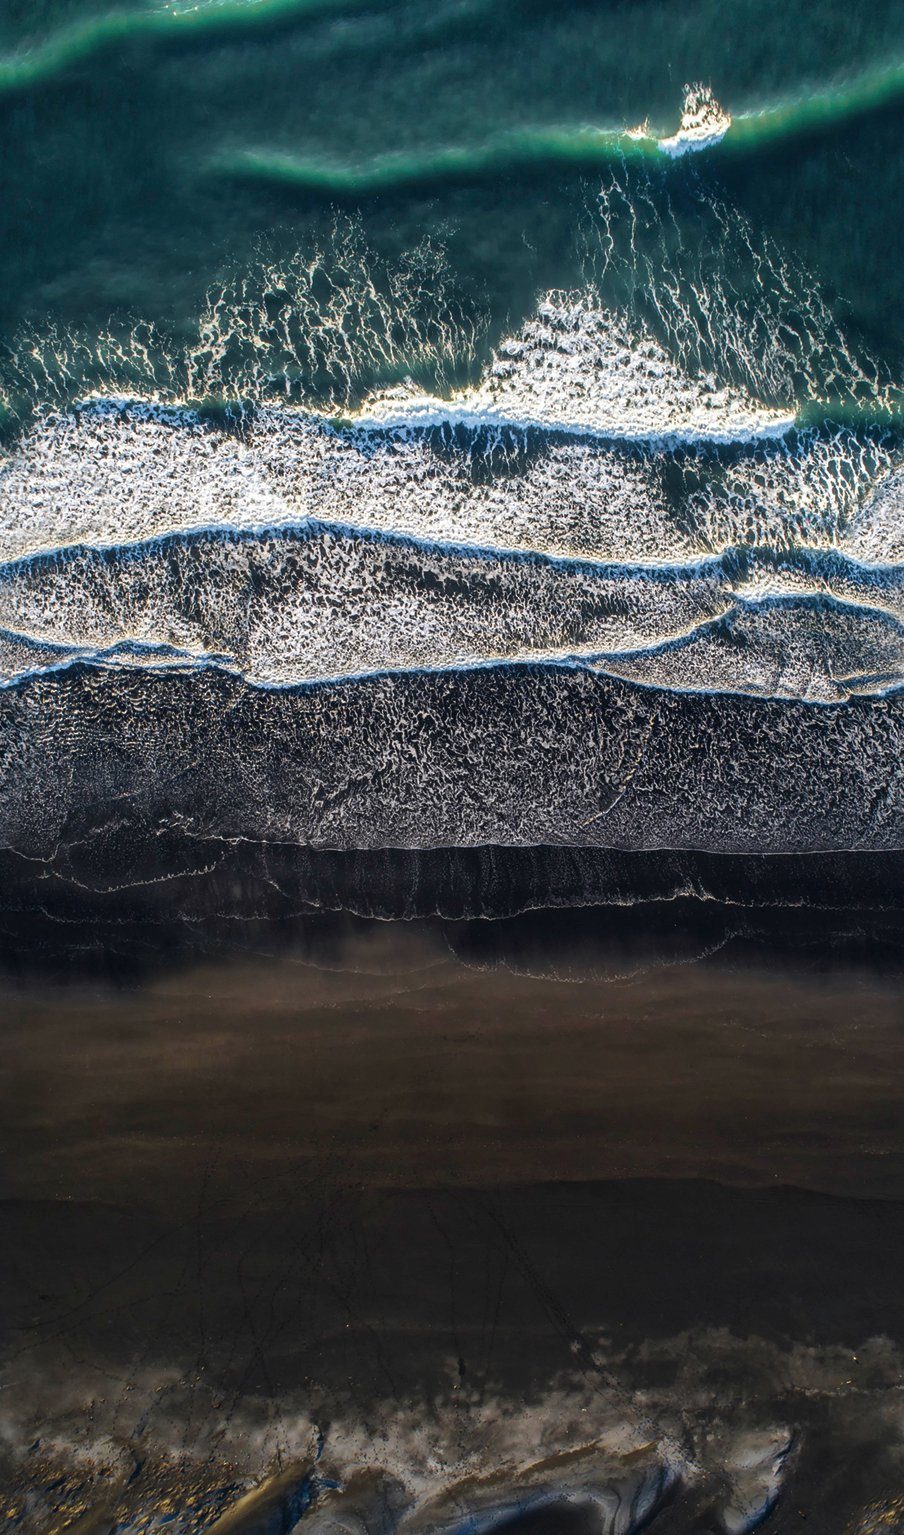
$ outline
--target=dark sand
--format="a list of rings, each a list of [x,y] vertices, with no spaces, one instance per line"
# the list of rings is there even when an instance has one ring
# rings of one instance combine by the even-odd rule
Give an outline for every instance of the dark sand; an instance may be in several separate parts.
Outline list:
[[[421,926],[376,923],[355,930],[315,965],[287,952],[159,973],[143,985],[2,983],[2,1114],[6,1192],[18,1198],[96,1200],[151,1209],[192,1208],[201,1179],[228,1200],[238,1181],[286,1175],[331,1185],[394,1189],[647,1178],[700,1178],[770,1187],[785,1184],[836,1194],[897,1199],[904,1189],[900,1104],[904,1067],[898,982],[860,969],[806,972],[769,961],[663,963],[649,952],[599,962],[592,951],[547,954],[521,946],[517,963],[560,968],[567,980],[512,972],[498,935],[496,956],[463,944],[470,964],[451,952],[444,933]]]
[[[487,1464],[569,1446],[612,1425],[721,1465],[727,1436],[785,1426],[796,1434],[793,1470],[774,1528],[839,1530],[872,1499],[893,1497],[900,1469],[896,1420],[904,1323],[904,1159],[900,993],[894,976],[867,965],[787,965],[768,950],[673,960],[652,944],[619,959],[575,921],[571,938],[542,949],[533,926],[360,923],[311,954],[311,947],[155,968],[138,985],[68,974],[67,980],[4,980],[2,1049],[4,1402],[9,1509],[43,1529],[54,1509],[141,1464],[128,1507],[193,1506],[197,1524],[208,1523],[230,1487],[323,1432],[333,1454],[385,1463],[398,1475],[436,1463]]]

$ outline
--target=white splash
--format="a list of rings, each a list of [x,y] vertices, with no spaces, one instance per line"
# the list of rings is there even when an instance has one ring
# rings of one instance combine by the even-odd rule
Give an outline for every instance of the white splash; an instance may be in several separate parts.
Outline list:
[[[684,102],[680,127],[674,135],[658,140],[659,149],[673,159],[711,147],[723,138],[731,126],[731,116],[720,105],[709,87],[700,83],[685,85]]]
[[[487,374],[477,387],[441,401],[403,387],[366,402],[356,419],[362,425],[394,426],[448,422],[535,427],[669,446],[703,441],[725,443],[781,435],[793,426],[794,412],[765,406],[740,389],[721,385],[711,376],[695,376],[683,371],[651,336],[629,326],[616,314],[600,307],[591,294],[552,292],[541,302],[533,319],[500,346]]]

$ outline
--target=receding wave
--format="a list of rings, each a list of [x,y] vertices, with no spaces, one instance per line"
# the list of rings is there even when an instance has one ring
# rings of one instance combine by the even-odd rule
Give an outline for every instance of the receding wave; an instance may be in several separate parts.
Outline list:
[[[904,694],[825,705],[656,689],[561,666],[506,664],[454,671],[412,673],[291,689],[257,689],[213,666],[186,671],[76,666],[0,692],[0,818],[6,844],[34,857],[50,857],[62,842],[109,815],[201,837],[248,839],[337,848],[560,845],[652,849],[663,847],[741,853],[892,850],[904,845],[904,785],[898,768],[904,743]]]
[[[554,661],[677,690],[729,692],[821,702],[892,691],[904,684],[904,566],[866,567],[838,552],[737,550],[687,566],[600,565],[424,542],[372,531],[312,523],[300,528],[195,531],[117,548],[75,548],[16,561],[0,570],[0,681],[5,684],[82,661],[106,667],[223,668],[258,686],[287,687],[391,673],[439,671],[507,662]]]

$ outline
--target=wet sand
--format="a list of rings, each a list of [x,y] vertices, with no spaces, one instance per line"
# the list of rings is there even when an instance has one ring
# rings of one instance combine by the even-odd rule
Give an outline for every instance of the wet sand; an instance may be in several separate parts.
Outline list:
[[[321,1436],[339,1465],[379,1464],[425,1495],[455,1476],[572,1448],[601,1430],[680,1447],[687,1489],[676,1506],[687,1531],[724,1470],[731,1438],[788,1426],[797,1446],[774,1528],[836,1530],[898,1486],[904,1232],[901,1009],[898,981],[881,966],[786,963],[767,950],[684,955],[660,942],[616,954],[578,922],[544,949],[530,918],[517,924],[356,923],[318,944],[154,968],[128,986],[85,973],[2,980],[3,1294],[3,1418],[9,1510],[37,1530],[122,1479],[126,1523],[167,1500],[199,1529],[268,1466]]]
[[[560,965],[565,980],[513,972],[510,953],[452,953],[445,934],[425,926],[370,924],[315,964],[289,953],[166,972],[143,985],[3,983],[3,1117],[7,1190],[17,1197],[88,1199],[168,1208],[192,1203],[201,1177],[227,1192],[232,1181],[292,1167],[301,1176],[379,1188],[670,1177],[798,1187],[870,1197],[900,1198],[904,1182],[899,1103],[904,1075],[900,993],[896,981],[861,970],[809,974],[766,962],[732,967],[719,960],[673,964],[634,954],[600,968],[591,952],[545,957],[538,948],[517,960]]]

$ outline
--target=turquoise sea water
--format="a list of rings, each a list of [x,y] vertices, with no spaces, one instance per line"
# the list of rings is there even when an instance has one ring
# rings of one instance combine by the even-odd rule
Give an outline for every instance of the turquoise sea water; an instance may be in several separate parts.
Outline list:
[[[677,129],[685,83],[703,81],[736,121],[720,153],[653,169],[674,185],[680,234],[684,183],[699,180],[749,219],[756,234],[794,252],[848,329],[890,363],[899,364],[902,340],[899,130],[904,81],[904,19],[894,3],[652,3],[542,4],[535,0],[351,0],[211,0],[193,6],[134,0],[109,9],[86,3],[6,5],[0,27],[0,122],[4,231],[0,253],[0,320],[7,345],[22,324],[92,330],[142,319],[181,336],[192,329],[209,286],[253,264],[261,240],[282,254],[315,244],[337,202],[354,209],[368,242],[389,261],[428,237],[444,250],[460,300],[486,306],[493,331],[519,323],[541,287],[570,284],[576,277],[575,228],[599,178],[625,152],[624,129],[647,120],[659,134]]]
[[[0,477],[0,675],[8,756],[22,767],[3,786],[12,846],[43,850],[64,834],[75,808],[63,722],[86,716],[74,737],[94,762],[93,696],[111,713],[118,751],[87,773],[82,809],[175,774],[154,816],[344,847],[575,843],[768,853],[898,847],[902,806],[896,758],[904,673],[902,355],[898,137],[904,102],[904,24],[895,6],[545,5],[518,0],[229,0],[163,5],[146,2],[100,11],[73,5],[7,12],[0,73],[4,239],[0,255],[0,405],[6,457]],[[225,756],[219,797],[169,759],[184,672],[190,673],[199,764]],[[46,815],[23,810],[24,784],[47,779],[32,703],[54,742]],[[218,690],[237,685],[245,699],[222,738]],[[489,789],[472,796],[456,788],[462,764]]]

